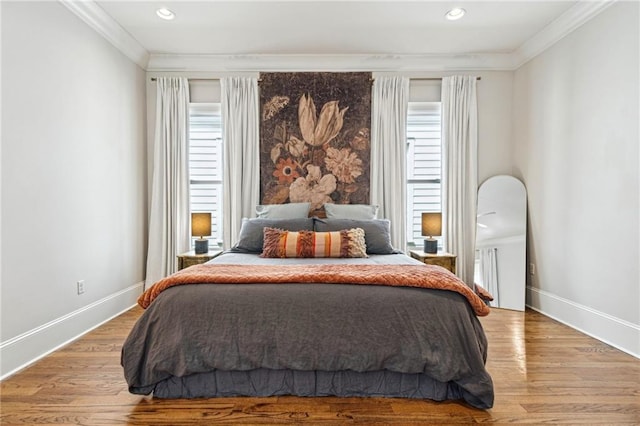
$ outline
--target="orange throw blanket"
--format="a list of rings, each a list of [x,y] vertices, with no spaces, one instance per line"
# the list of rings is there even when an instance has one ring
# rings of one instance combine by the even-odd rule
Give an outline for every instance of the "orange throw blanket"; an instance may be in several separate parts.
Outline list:
[[[163,290],[177,285],[186,284],[216,283],[221,284],[296,283],[358,284],[424,288],[454,291],[464,296],[478,316],[487,316],[491,309],[467,286],[453,274],[442,267],[431,265],[341,265],[330,264],[310,265],[250,265],[228,264],[202,264],[186,268],[157,282],[139,297],[138,304],[146,309]]]

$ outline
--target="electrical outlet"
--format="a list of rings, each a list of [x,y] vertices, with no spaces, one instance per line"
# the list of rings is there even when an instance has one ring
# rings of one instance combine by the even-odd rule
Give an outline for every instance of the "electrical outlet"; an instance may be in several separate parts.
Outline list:
[[[80,295],[84,293],[85,292],[85,288],[84,286],[85,282],[84,280],[81,280],[77,281],[77,294]]]
[[[534,263],[530,263],[530,273],[531,275],[535,275],[535,265]]]

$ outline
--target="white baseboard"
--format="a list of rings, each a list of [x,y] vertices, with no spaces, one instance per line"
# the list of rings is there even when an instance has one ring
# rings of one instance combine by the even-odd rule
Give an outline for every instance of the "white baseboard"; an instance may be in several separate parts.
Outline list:
[[[570,327],[610,345],[635,357],[640,359],[640,326],[610,315],[542,290],[527,286],[527,306],[541,313]]]
[[[0,343],[0,380],[4,379],[69,343],[133,307],[142,291],[144,282],[140,282],[90,304],[68,314]]]

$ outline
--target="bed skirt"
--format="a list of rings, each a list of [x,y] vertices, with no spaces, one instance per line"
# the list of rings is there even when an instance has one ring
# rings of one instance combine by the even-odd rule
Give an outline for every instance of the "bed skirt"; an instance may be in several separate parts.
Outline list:
[[[475,408],[487,409],[493,405],[493,393],[479,396],[474,395],[453,382],[444,383],[422,374],[410,374],[387,371],[358,372],[352,371],[308,371],[257,369],[247,371],[224,371],[220,370],[181,377],[171,377],[155,385],[154,389],[129,389],[133,393],[146,394],[153,392],[154,397],[163,398],[231,397],[238,396],[258,397],[291,395],[308,397],[317,396],[361,397],[393,397],[427,399],[436,401],[455,400],[463,400]]]

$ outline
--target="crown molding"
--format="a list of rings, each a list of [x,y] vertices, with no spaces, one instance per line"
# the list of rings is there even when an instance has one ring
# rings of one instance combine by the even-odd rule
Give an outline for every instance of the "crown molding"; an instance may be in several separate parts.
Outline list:
[[[190,55],[156,54],[151,53],[149,59],[147,70],[151,72],[200,71],[259,71],[268,72],[291,71],[406,71],[489,70],[513,68],[510,54],[466,54],[444,55],[391,55],[369,54],[342,54],[338,55],[322,54],[271,54],[249,55]]]
[[[476,53],[405,55],[383,54],[257,54],[235,55],[151,54],[93,1],[57,0],[60,2],[142,68],[150,72],[245,72],[312,71],[389,71],[400,72],[423,71],[454,71],[476,70],[494,71],[515,70],[606,9],[618,0],[579,1],[572,7],[511,53]]]
[[[69,0],[57,0],[103,37],[112,44],[126,56],[142,68],[146,69],[149,57],[148,51],[135,39],[127,32],[109,15],[92,0],[85,1]]]
[[[517,69],[547,49],[579,27],[603,11],[618,0],[600,0],[598,1],[580,1],[520,46],[517,50],[512,53],[513,68]]]

